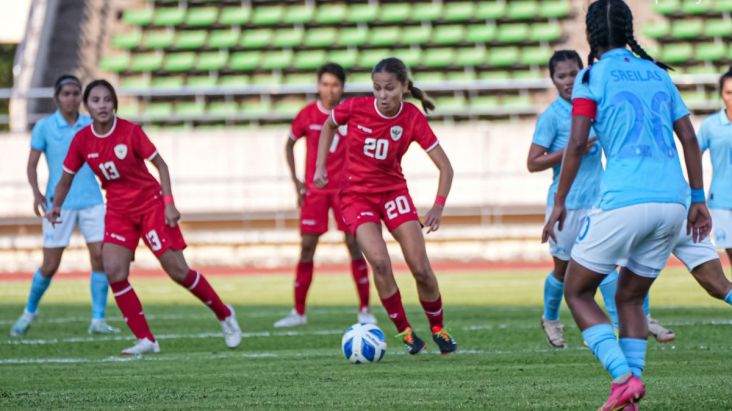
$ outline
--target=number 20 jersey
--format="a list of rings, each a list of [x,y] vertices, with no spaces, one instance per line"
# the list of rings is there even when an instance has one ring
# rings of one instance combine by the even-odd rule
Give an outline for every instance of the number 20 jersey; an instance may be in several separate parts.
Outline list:
[[[347,158],[343,190],[349,192],[368,193],[381,193],[406,188],[406,181],[402,172],[401,159],[414,140],[427,152],[435,148],[439,143],[426,118],[417,107],[408,102],[403,102],[398,113],[392,117],[383,116],[376,108],[376,100],[373,96],[348,98],[331,112],[332,120],[339,126],[348,125],[348,132],[345,139]]]
[[[64,163],[64,171],[75,174],[86,162],[99,179],[106,193],[107,210],[128,216],[144,214],[160,195],[161,186],[148,170],[145,161],[154,158],[157,154],[156,148],[139,125],[120,118],[115,118],[112,130],[104,136],[97,135],[90,125],[80,130],[72,141]]]
[[[600,209],[608,210],[641,203],[671,203],[686,204],[689,186],[683,176],[673,136],[673,123],[689,114],[676,87],[668,74],[654,63],[637,57],[626,49],[613,49],[603,54],[600,61],[578,73],[574,85],[572,98],[575,105],[578,99],[591,100],[598,111],[593,125],[607,159],[606,169],[601,181]],[[589,83],[583,83],[583,76],[589,70],[590,76]]]

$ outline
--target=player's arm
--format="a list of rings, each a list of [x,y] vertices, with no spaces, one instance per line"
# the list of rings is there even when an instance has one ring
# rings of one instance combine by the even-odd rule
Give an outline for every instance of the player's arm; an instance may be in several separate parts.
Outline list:
[[[691,204],[687,221],[687,233],[692,234],[694,241],[697,242],[702,240],[708,235],[711,230],[711,217],[706,206],[704,191],[701,152],[695,132],[689,116],[687,115],[675,121],[673,125],[676,134],[681,144],[683,149],[686,167],[692,194],[691,199]]]
[[[52,207],[46,214],[46,218],[53,224],[57,223],[59,219],[61,207],[71,187],[75,175],[65,170],[64,171],[61,178],[55,188],[54,197]]]
[[[176,226],[181,216],[175,205],[173,200],[171,180],[168,166],[167,164],[158,152],[150,161],[158,171],[160,182],[162,189],[163,198],[165,205],[165,216],[166,224],[172,227]]]
[[[335,123],[331,115],[323,125],[320,134],[317,155],[316,168],[314,178],[315,187],[322,188],[328,184],[328,179],[326,167],[326,163],[329,152],[329,149],[331,145],[338,127]]]
[[[289,168],[290,174],[291,179],[295,187],[296,193],[298,200],[298,206],[302,206],[303,195],[306,193],[306,188],[304,182],[297,177],[296,168],[295,158],[294,153],[294,148],[296,141],[293,137],[288,136],[287,141],[285,147],[286,161]]]
[[[563,151],[560,150],[552,153],[548,152],[547,148],[534,143],[532,143],[529,150],[527,161],[527,167],[530,173],[537,172],[552,168],[562,162]]]
[[[33,192],[34,198],[34,203],[33,208],[34,212],[37,216],[41,217],[46,210],[46,199],[40,190],[38,184],[37,168],[42,152],[38,150],[31,148],[30,151],[27,166],[27,178]]]
[[[438,230],[440,226],[442,213],[445,205],[446,199],[451,189],[454,173],[450,160],[441,146],[437,145],[433,149],[427,152],[430,158],[439,170],[439,180],[437,194],[435,202],[432,208],[426,215],[424,224],[428,227],[428,233]]]

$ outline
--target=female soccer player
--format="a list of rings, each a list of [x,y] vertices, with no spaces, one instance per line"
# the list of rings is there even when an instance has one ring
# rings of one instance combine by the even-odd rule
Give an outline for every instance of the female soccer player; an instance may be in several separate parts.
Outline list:
[[[339,64],[327,63],[320,67],[317,73],[318,85],[318,100],[305,106],[294,119],[286,146],[286,158],[298,198],[300,211],[301,251],[297,267],[294,288],[295,305],[290,314],[275,323],[274,327],[291,327],[306,324],[306,298],[313,276],[313,259],[320,235],[328,231],[328,211],[332,208],[338,229],[345,233],[345,241],[351,257],[351,271],[357,290],[360,302],[357,318],[359,323],[375,324],[376,320],[369,310],[369,299],[370,287],[368,275],[368,266],[354,237],[348,230],[342,218],[339,193],[342,171],[345,161],[344,145],[339,143],[341,138],[347,134],[347,127],[341,127],[333,140],[327,164],[330,183],[322,189],[315,187],[312,180],[315,170],[318,142],[322,126],[329,116],[331,111],[341,100],[346,79],[346,72]],[[305,183],[298,179],[295,166],[294,145],[300,137],[305,137],[307,145],[306,156]]]
[[[74,227],[78,226],[87,244],[91,261],[92,319],[88,329],[89,334],[108,334],[120,331],[108,325],[105,318],[109,284],[103,268],[101,256],[101,247],[104,234],[104,219],[105,209],[98,183],[88,166],[83,166],[73,184],[65,201],[61,205],[61,221],[54,226],[44,219],[43,228],[44,243],[42,264],[35,272],[24,312],[12,326],[10,332],[12,336],[22,336],[26,334],[36,316],[41,299],[57,271],[64,251],[69,244]],[[34,213],[40,217],[53,200],[53,196],[46,198],[38,187],[37,168],[41,154],[45,154],[49,175],[46,194],[52,193],[63,172],[62,164],[75,133],[92,122],[89,117],[79,112],[82,88],[80,80],[72,75],[62,75],[54,82],[54,101],[58,108],[56,112],[37,123],[33,129],[27,171],[28,179],[34,195]]]
[[[128,280],[130,265],[140,237],[160,261],[162,267],[174,281],[185,287],[209,307],[220,321],[227,346],[231,348],[237,347],[241,340],[241,333],[233,308],[224,304],[203,275],[188,266],[182,252],[186,245],[178,224],[180,215],[174,204],[168,166],[140,126],[115,116],[118,104],[115,89],[106,80],[94,80],[84,89],[83,100],[93,120],[92,124],[78,132],[71,144],[63,166],[64,172],[56,188],[52,209],[47,212],[47,219],[53,224],[59,224],[60,208],[77,173],[86,162],[101,181],[106,192],[107,209],[102,259],[117,304],[127,324],[139,341],[133,346],[123,350],[121,354],[141,354],[159,352],[160,348],[148,325],[139,300]],[[150,161],[159,173],[160,183],[147,170],[144,160]]]
[[[702,152],[709,150],[712,159],[713,173],[711,187],[709,193],[709,203],[714,223],[714,238],[717,248],[724,248],[731,263],[732,263],[732,188],[732,137],[732,67],[722,75],[719,81],[720,94],[725,107],[719,112],[706,118],[702,123],[698,133],[699,142]]]
[[[345,141],[347,154],[344,186],[341,193],[344,220],[354,234],[374,272],[374,281],[382,302],[410,354],[416,354],[425,348],[425,343],[415,333],[406,317],[398,287],[393,274],[389,255],[381,231],[381,220],[400,244],[407,263],[416,281],[420,301],[430,323],[433,337],[443,355],[457,350],[457,344],[444,328],[441,294],[427,255],[418,214],[410,196],[401,168],[401,159],[412,142],[416,141],[427,153],[440,171],[438,193],[434,205],[423,220],[430,233],[439,229],[443,208],[452,183],[453,172],[450,162],[424,116],[415,105],[402,101],[406,92],[420,100],[425,110],[433,110],[434,106],[421,90],[415,87],[409,77],[408,69],[401,60],[391,57],[381,61],[372,69],[373,97],[357,97],[348,99],[333,109],[331,116],[324,124],[320,137],[314,181],[317,187],[324,187],[330,182],[326,163],[329,150],[338,127],[347,125],[348,131]]]
[[[692,231],[694,241],[703,240],[711,229],[711,219],[705,203],[700,151],[689,115],[677,89],[665,71],[666,66],[653,60],[634,39],[631,10],[622,0],[598,0],[589,6],[586,22],[590,50],[588,67],[579,73],[573,91],[573,114],[570,140],[564,155],[554,208],[543,231],[543,241],[554,236],[554,227],[558,222],[561,231],[566,215],[566,200],[587,145],[590,126],[594,128],[607,158],[607,166],[602,178],[602,189],[598,212],[588,216],[572,251],[565,281],[565,298],[586,342],[612,376],[611,394],[600,410],[618,410],[628,406],[632,408],[646,393],[640,378],[644,367],[648,326],[642,307],[644,297],[668,258],[684,221],[686,194],[691,185],[691,203],[688,213],[688,229]],[[616,298],[620,327],[620,340],[616,339],[610,321],[593,299],[600,281],[621,262],[626,266],[621,270]],[[671,131],[676,132],[683,148],[690,184],[684,179]]]

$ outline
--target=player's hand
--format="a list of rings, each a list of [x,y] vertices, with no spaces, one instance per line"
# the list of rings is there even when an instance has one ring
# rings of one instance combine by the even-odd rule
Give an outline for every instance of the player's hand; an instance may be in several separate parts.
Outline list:
[[[46,211],[45,218],[53,225],[51,226],[55,226],[55,224],[61,223],[60,216],[61,214],[60,207],[53,207],[52,209],[47,212]]]
[[[328,183],[329,182],[327,172],[325,168],[323,166],[322,168],[318,167],[315,171],[314,178],[313,178],[315,186],[318,188],[324,188]]]
[[[597,142],[598,138],[596,137],[591,137],[587,142],[587,144],[584,151],[584,155],[586,155],[590,152]]]
[[[708,209],[705,202],[701,202],[697,203],[692,203],[689,209],[687,221],[687,235],[692,235],[692,239],[696,243],[700,242],[708,236],[712,228],[712,220]]]
[[[34,207],[33,205],[34,213],[39,217],[43,217],[46,211],[46,206],[47,202],[45,196],[39,192],[34,194]]]
[[[565,218],[566,218],[566,207],[562,204],[555,204],[544,228],[542,234],[542,243],[547,242],[550,238],[556,242],[556,236],[554,230],[555,225],[557,225],[558,230],[562,232]]]
[[[170,227],[175,227],[178,223],[181,217],[181,216],[174,204],[167,204],[165,207],[165,220],[166,224]]]
[[[439,205],[434,205],[430,211],[425,215],[424,222],[424,226],[428,228],[427,233],[428,234],[435,231],[439,229],[441,223],[441,219],[443,211],[443,207]]]
[[[297,198],[297,204],[298,208],[302,207],[304,196],[307,194],[307,190],[305,184],[300,180],[295,178],[294,182]]]

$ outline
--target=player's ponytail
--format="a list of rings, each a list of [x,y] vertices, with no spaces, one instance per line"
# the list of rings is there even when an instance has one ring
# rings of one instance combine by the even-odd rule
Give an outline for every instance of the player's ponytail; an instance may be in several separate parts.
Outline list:
[[[409,75],[409,71],[406,65],[399,59],[395,57],[390,57],[382,60],[374,66],[372,73],[391,73],[403,84],[407,85],[409,94],[418,100],[419,100],[426,113],[435,109],[435,105],[425,92],[414,85]]]

